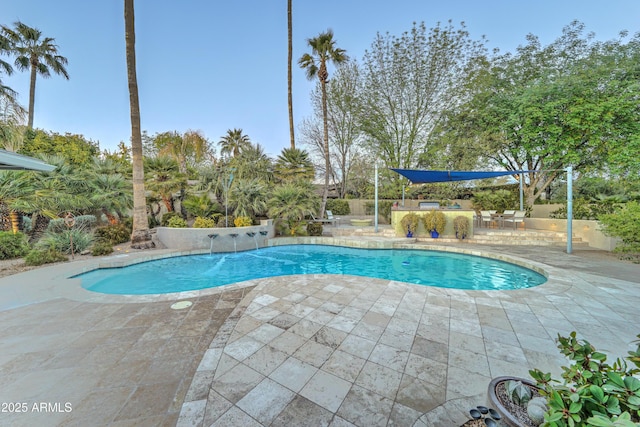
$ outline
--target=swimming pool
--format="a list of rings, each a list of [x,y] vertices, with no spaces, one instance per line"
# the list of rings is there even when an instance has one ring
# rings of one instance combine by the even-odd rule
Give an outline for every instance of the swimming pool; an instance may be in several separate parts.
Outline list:
[[[472,290],[505,290],[526,288],[540,285],[546,281],[546,277],[532,270],[502,261],[475,256],[436,251],[401,249],[365,249],[318,245],[287,245],[264,248],[245,252],[181,256],[151,261],[120,268],[100,269],[74,276],[81,279],[83,288],[91,291],[110,294],[159,294],[211,288],[258,278],[303,274],[340,274],[370,277],[438,287]]]

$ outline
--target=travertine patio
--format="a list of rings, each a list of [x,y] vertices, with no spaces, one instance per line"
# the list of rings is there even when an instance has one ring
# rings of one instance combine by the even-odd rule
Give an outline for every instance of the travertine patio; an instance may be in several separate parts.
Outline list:
[[[0,425],[81,425],[104,426],[156,425],[257,425],[457,426],[465,420],[468,407],[485,403],[486,387],[492,377],[507,374],[525,376],[532,366],[556,372],[564,361],[558,354],[553,338],[574,330],[611,355],[624,355],[640,330],[640,267],[584,250],[568,255],[554,247],[482,247],[465,245],[465,249],[509,254],[517,260],[542,268],[550,275],[547,284],[527,290],[492,292],[449,290],[360,277],[326,275],[282,277],[251,281],[221,289],[157,297],[129,297],[98,295],[82,290],[68,274],[90,268],[75,262],[0,278],[0,392],[3,402],[25,402],[27,413],[0,413]],[[61,403],[47,413],[33,412],[33,402]],[[194,303],[189,309],[171,310],[170,304],[186,298]],[[65,403],[73,409],[65,413]]]

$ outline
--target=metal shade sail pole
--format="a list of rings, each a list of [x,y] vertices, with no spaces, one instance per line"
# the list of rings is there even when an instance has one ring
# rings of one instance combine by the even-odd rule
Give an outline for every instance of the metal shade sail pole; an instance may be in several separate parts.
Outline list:
[[[524,194],[523,185],[524,177],[524,173],[520,173],[519,187],[520,195],[520,211],[523,211],[524,209]]]
[[[567,174],[567,253],[570,254],[572,253],[572,222],[573,210],[572,195],[573,191],[572,186],[572,167],[570,166],[566,168]]]
[[[374,226],[375,224],[374,230],[376,234],[378,231],[378,164],[376,160],[374,169],[375,169],[374,200],[375,198],[374,219]]]

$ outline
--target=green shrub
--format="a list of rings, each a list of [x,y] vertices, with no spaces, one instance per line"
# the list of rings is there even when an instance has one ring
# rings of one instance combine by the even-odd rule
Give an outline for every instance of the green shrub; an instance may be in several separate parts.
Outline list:
[[[32,228],[32,220],[30,217],[24,216],[22,218],[23,230],[26,234],[27,233],[31,232]]]
[[[56,251],[67,254],[71,254],[71,238],[73,243],[73,252],[78,253],[87,249],[93,243],[93,236],[92,234],[79,229],[72,228],[58,233],[46,232],[44,236],[35,244],[37,249],[55,248]]]
[[[48,232],[57,233],[67,229],[68,227],[66,226],[63,218],[55,218],[50,220],[47,226],[46,231]]]
[[[68,258],[54,248],[47,248],[45,249],[33,249],[26,255],[25,260],[25,264],[31,266],[37,266],[45,264],[58,262],[62,261],[66,261]]]
[[[185,220],[178,216],[175,216],[170,218],[167,224],[168,227],[173,228],[186,228],[187,224]]]
[[[98,241],[93,245],[92,250],[91,252],[93,256],[98,256],[105,255],[109,254],[113,252],[113,248],[111,244],[105,241]]]
[[[496,190],[494,191],[481,191],[474,193],[472,198],[473,208],[478,211],[483,210],[495,210],[502,212],[506,209],[515,209],[517,205],[517,198],[514,192],[507,190]]]
[[[443,234],[446,224],[446,217],[442,211],[434,209],[429,210],[431,211],[426,212],[423,218],[422,218],[425,229],[428,232],[435,231],[439,234]]]
[[[68,227],[66,221],[65,223],[65,218],[55,218],[50,220],[46,230],[47,232],[58,233],[62,232],[71,228],[85,230],[89,230],[94,227],[97,223],[97,219],[95,215],[80,215],[73,218],[74,223],[73,227]]]
[[[590,220],[600,219],[601,216],[615,213],[624,205],[617,200],[618,199],[611,198],[595,201],[591,201],[581,198],[575,198],[572,203],[572,215],[573,219]],[[565,201],[564,206],[548,214],[550,218],[563,219],[567,219],[567,206]]]
[[[226,227],[228,222],[228,227],[233,227],[235,226],[234,222],[235,218],[232,214],[227,217],[228,221],[225,220],[225,216],[221,215],[219,219],[218,218],[217,227],[223,228]]]
[[[97,228],[94,232],[94,237],[96,241],[109,243],[111,246],[129,241],[131,237],[131,231],[124,222],[116,224],[112,224],[105,226]]]
[[[193,228],[212,228],[216,227],[216,221],[212,218],[208,218],[197,216],[199,217],[196,217],[193,224]]]
[[[178,217],[179,217],[179,214],[176,212],[168,212],[162,215],[161,222],[160,221],[161,226],[167,227],[171,218]]]
[[[608,214],[600,216],[600,221],[603,227],[603,232],[607,235],[620,238],[621,242],[616,246],[615,251],[620,253],[629,254],[630,258],[636,261],[640,261],[640,227],[637,225],[640,224],[640,203],[636,202],[627,202],[624,207],[619,210],[614,214]]]
[[[571,332],[569,337],[558,336],[557,340],[560,351],[573,363],[569,366],[562,366],[562,380],[552,379],[550,373],[544,373],[536,368],[528,372],[537,382],[547,399],[548,409],[544,416],[547,425],[560,427],[577,425],[576,426],[631,427],[638,426],[640,422],[640,380],[637,376],[640,372],[640,343],[634,351],[629,351],[626,360],[617,359],[612,365],[606,364],[607,355],[597,351],[588,341],[576,339],[576,332]]]
[[[394,202],[389,200],[379,200],[378,205],[378,210],[379,216],[384,217],[389,224],[391,221],[391,214],[392,206]],[[365,210],[365,215],[375,215],[375,202],[365,202],[364,206]]]
[[[131,217],[125,217],[121,218],[119,223],[127,229],[129,233],[129,236],[132,232],[133,224],[133,218]]]
[[[467,237],[469,230],[470,226],[469,222],[469,218],[464,216],[459,216],[454,219],[453,224],[456,237],[461,240]]]
[[[235,226],[238,227],[244,227],[253,225],[253,222],[251,218],[246,216],[240,216],[233,220]]]
[[[323,232],[323,227],[322,223],[316,222],[309,222],[307,225],[306,230],[307,228],[307,234],[310,236],[322,236]]]
[[[191,215],[197,217],[208,217],[216,211],[219,207],[217,203],[212,202],[208,194],[205,193],[198,196],[194,195],[190,195],[184,200],[183,205],[184,209]]]
[[[89,230],[95,227],[97,223],[97,219],[95,215],[81,215],[75,217],[75,223],[74,227],[82,229]]]
[[[343,199],[327,199],[326,210],[332,211],[333,215],[350,215],[351,211],[350,212],[350,207],[348,201]]]
[[[10,259],[22,257],[28,253],[30,248],[29,246],[27,237],[22,233],[4,232],[0,232],[0,260]]]
[[[401,226],[404,234],[408,234],[408,232],[415,233],[417,229],[419,224],[420,218],[416,213],[407,213],[400,221]]]

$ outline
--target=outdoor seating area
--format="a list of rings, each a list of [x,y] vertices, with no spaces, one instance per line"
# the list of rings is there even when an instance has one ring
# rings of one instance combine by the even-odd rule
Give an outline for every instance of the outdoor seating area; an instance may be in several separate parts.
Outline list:
[[[332,211],[328,210],[326,212],[326,218],[317,218],[312,214],[314,213],[310,212],[310,216],[311,216],[313,222],[315,222],[334,225],[334,227],[338,225],[341,218],[337,217],[333,215]]]
[[[479,216],[476,212],[476,217],[478,221],[477,225],[480,227],[504,229],[506,224],[511,224],[514,230],[518,228],[520,223],[522,225],[522,229],[525,229],[525,220],[526,212],[518,210],[505,210],[501,213],[495,210],[481,210]]]

